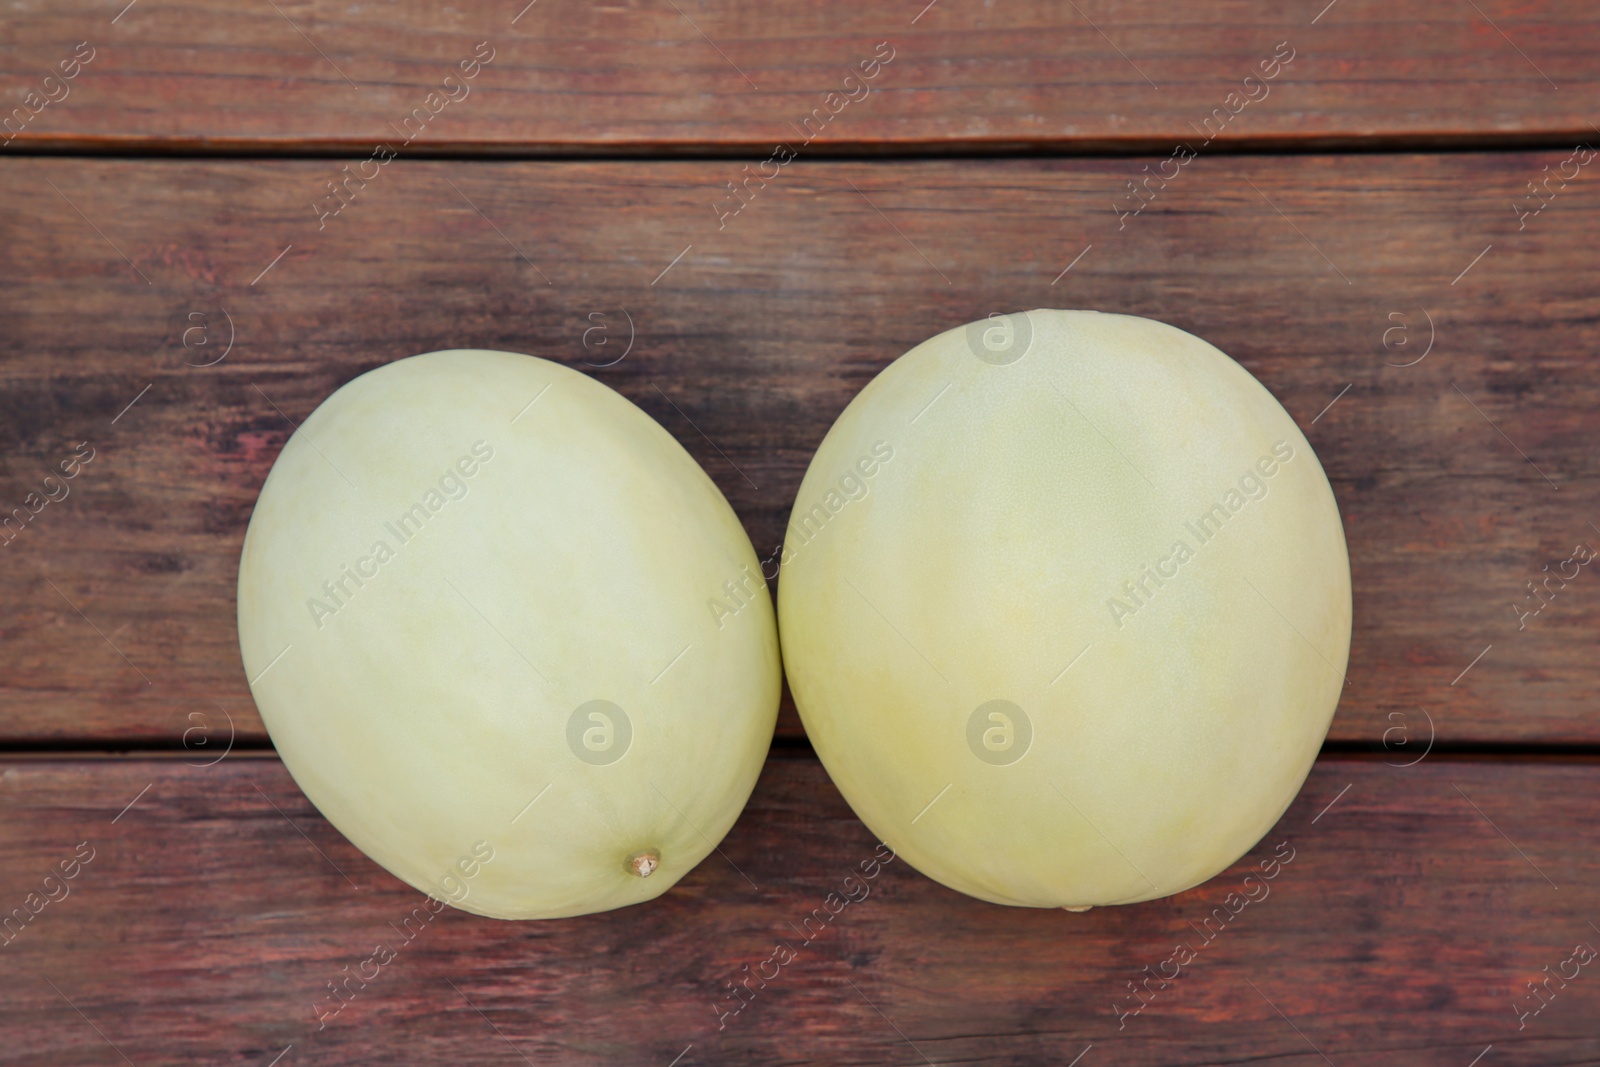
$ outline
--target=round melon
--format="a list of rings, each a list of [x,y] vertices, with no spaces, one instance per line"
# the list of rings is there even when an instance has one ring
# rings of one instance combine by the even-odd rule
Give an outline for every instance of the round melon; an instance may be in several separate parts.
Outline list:
[[[1351,624],[1351,581],[1339,510],[1315,454],[1288,414],[1250,373],[1207,342],[1156,320],[1084,311],[1039,310],[988,319],[937,335],[894,361],[850,403],[824,439],[802,483],[785,537],[777,610],[789,684],[811,742],[843,795],[868,827],[923,873],[956,890],[998,904],[1079,909],[1172,895],[1224,871],[1272,827],[1297,793],[1320,748],[1344,685]]]
[[[733,824],[753,787],[773,734],[781,670],[771,602],[750,542],[725,499],[700,467],[660,425],[614,390],[556,363],[507,352],[457,350],[406,358],[355,378],[320,405],[289,438],[265,483],[245,537],[238,584],[239,637],[247,677],[272,741],[298,785],[330,822],[376,863],[436,899],[482,915],[511,919],[571,916],[641,902],[661,894],[707,855]]]

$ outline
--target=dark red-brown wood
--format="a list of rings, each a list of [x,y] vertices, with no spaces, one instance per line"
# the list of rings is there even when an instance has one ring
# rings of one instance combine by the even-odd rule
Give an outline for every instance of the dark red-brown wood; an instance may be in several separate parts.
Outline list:
[[[1573,170],[1572,144],[1600,139],[1600,12],[1574,0],[1316,0],[1175,6],[1158,0],[753,4],[716,0],[406,4],[20,1],[0,13],[0,520],[73,454],[95,456],[19,536],[0,531],[0,919],[85,842],[95,857],[19,934],[0,927],[0,1064],[51,1064],[969,1064],[1494,1067],[1600,1064],[1600,997],[1593,965],[1534,1001],[1525,986],[1600,940],[1594,832],[1600,586],[1583,572],[1533,617],[1526,585],[1600,537],[1597,169]],[[1325,755],[1277,828],[1227,873],[1176,898],[1079,915],[987,906],[893,863],[727,1025],[728,991],[873,854],[874,844],[803,743],[781,743],[722,849],[655,903],[582,919],[512,925],[447,910],[320,1030],[329,982],[362,963],[422,899],[362,856],[311,808],[266,744],[238,662],[232,597],[237,554],[256,493],[292,426],[353,375],[422,350],[471,345],[532,352],[593,373],[658,418],[706,468],[768,556],[812,452],[841,408],[888,361],[932,333],[998,311],[1084,306],[1162,318],[1211,340],[1254,372],[1305,429],[1334,485],[1349,540],[1356,598],[1350,681],[1331,736],[1370,755]],[[1283,841],[1296,851],[1281,876],[1135,1017],[1131,990]],[[406,144],[404,124],[480,41],[494,58]],[[838,103],[852,68],[892,48],[864,98]],[[1265,98],[1241,105],[1245,75],[1288,48]],[[1532,745],[1542,756],[1447,756],[1429,745]],[[369,175],[334,217],[330,187],[348,168]],[[67,87],[45,77],[93,50]],[[804,732],[786,696],[779,739]],[[366,164],[379,140],[399,149],[395,162]],[[1170,177],[1176,141],[1200,154]],[[799,160],[761,166],[782,140]]]
[[[199,715],[250,742],[263,738],[238,661],[233,599],[238,551],[256,494],[291,427],[352,376],[391,360],[437,348],[478,346],[536,353],[588,371],[659,418],[720,484],[763,557],[775,550],[804,467],[835,416],[880,367],[926,336],[992,312],[1042,306],[1088,307],[1162,318],[1212,341],[1256,374],[1306,430],[1340,500],[1355,577],[1355,628],[1349,687],[1332,732],[1335,740],[1580,743],[1600,741],[1593,694],[1600,588],[1585,570],[1521,628],[1513,604],[1536,605],[1526,587],[1586,542],[1599,547],[1600,297],[1593,287],[1600,237],[1594,174],[1586,170],[1521,229],[1512,206],[1527,180],[1565,158],[1555,153],[1196,158],[1141,214],[1119,219],[1112,202],[1143,160],[795,162],[719,230],[713,206],[732,163],[469,163],[393,161],[321,230],[311,208],[335,162],[0,160],[0,191],[17,208],[0,219],[0,503],[8,513],[83,441],[96,452],[63,501],[49,504],[0,555],[0,741],[177,744]],[[780,732],[800,732],[791,710]]]
[[[1486,1062],[1502,1066],[1600,1063],[1600,977],[1589,964],[1519,1030],[1516,1008],[1528,981],[1560,967],[1577,944],[1600,946],[1595,891],[1600,865],[1590,826],[1600,767],[1592,760],[1429,759],[1403,770],[1370,758],[1324,758],[1283,820],[1252,853],[1210,883],[1163,901],[1082,913],[997,907],[949,891],[896,860],[805,944],[794,931],[876,848],[812,758],[770,760],[748,810],[715,854],[655,903],[561,922],[504,923],[449,910],[427,925],[319,1031],[330,983],[359,966],[423,898],[362,857],[310,808],[276,759],[230,757],[210,768],[165,759],[6,760],[0,773],[0,909],[17,907],[83,841],[95,857],[0,953],[0,1059],[17,1067],[121,1062],[110,1043],[138,1067],[203,1063],[264,1065],[292,1044],[282,1066],[399,1063],[618,1065],[793,1064],[1066,1064],[1093,1044],[1079,1065],[1323,1064],[1393,1067],[1464,1067],[1491,1044]],[[1242,879],[1287,841],[1288,865],[1206,944],[1195,928],[1233,892],[1261,890]],[[1126,985],[1169,957],[1180,940],[1199,947],[1180,979],[1119,1025],[1118,1011],[1138,1004]],[[721,1021],[728,984],[766,961],[783,938],[800,951],[737,1015]]]
[[[1376,0],[1241,0],[1176,7],[1161,0],[1097,0],[979,4],[956,0],[748,5],[731,0],[596,4],[557,0],[417,4],[172,2],[168,0],[27,0],[0,13],[0,101],[12,109],[31,91],[62,96],[17,128],[11,147],[217,150],[318,149],[365,155],[419,106],[437,110],[413,145],[424,150],[520,151],[737,149],[756,161],[820,108],[835,108],[811,151],[1055,146],[1073,150],[1187,140],[1283,44],[1294,60],[1227,124],[1223,139],[1261,145],[1348,143],[1374,137],[1407,144],[1589,138],[1600,84],[1600,25],[1593,6],[1577,0],[1458,3]],[[494,57],[457,103],[430,105],[426,99],[482,41]],[[845,80],[882,42],[894,51],[864,98],[845,106],[827,102],[829,92],[863,92]],[[43,81],[83,41],[94,57],[65,88]]]

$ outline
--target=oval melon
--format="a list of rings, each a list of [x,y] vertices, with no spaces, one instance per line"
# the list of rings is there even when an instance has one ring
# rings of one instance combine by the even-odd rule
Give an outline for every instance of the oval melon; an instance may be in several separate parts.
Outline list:
[[[1159,321],[1093,312],[1041,310],[994,318],[940,334],[895,360],[852,401],[826,436],[802,483],[785,539],[777,612],[788,679],[811,742],[846,799],[871,830],[924,873],[959,891],[1000,904],[1071,908],[1138,901],[1179,892],[1219,873],[1254,845],[1288,807],[1315,759],[1343,689],[1351,626],[1350,572],[1339,512],[1317,457],[1288,414],[1248,372],[1208,343]]]
[[[504,352],[459,350],[407,358],[357,377],[320,405],[286,443],[262,490],[244,542],[238,585],[239,638],[247,676],[272,740],[297,783],[329,821],[371,858],[411,885],[468,911],[501,918],[566,917],[644,901],[662,893],[707,855],[734,822],[755,783],[774,729],[781,671],[771,603],[749,540],[712,480],[661,426],[615,391],[556,363]]]

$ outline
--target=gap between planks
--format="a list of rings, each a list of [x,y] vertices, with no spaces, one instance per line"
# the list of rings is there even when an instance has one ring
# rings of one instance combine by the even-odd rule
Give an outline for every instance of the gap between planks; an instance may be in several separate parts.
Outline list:
[[[1220,138],[1207,144],[1207,154],[1240,156],[1506,153],[1565,149],[1594,135],[1592,126],[1567,130],[1404,133],[1372,135],[1273,135]],[[368,152],[378,138],[281,139],[35,136],[22,135],[7,144],[5,154],[21,157],[116,158],[152,161],[187,160],[318,160]],[[1033,141],[968,139],[938,140],[812,142],[805,150],[807,160],[841,162],[913,162],[963,158],[988,159],[1121,158],[1166,154],[1187,135],[1140,137]],[[646,162],[703,162],[748,158],[771,151],[771,141],[562,143],[534,144],[493,141],[441,141],[405,149],[407,160],[481,161]]]

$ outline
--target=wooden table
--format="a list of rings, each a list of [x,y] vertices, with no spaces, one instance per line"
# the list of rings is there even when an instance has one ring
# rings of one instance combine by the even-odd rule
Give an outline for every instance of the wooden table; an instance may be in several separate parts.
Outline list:
[[[1600,975],[1574,946],[1599,946],[1599,585],[1586,568],[1536,601],[1528,588],[1600,537],[1600,172],[1583,143],[1600,143],[1600,13],[1577,0],[1169,4],[1159,0],[754,4],[714,0],[421,4],[18,1],[0,16],[0,194],[0,508],[23,508],[0,542],[0,916],[55,894],[0,944],[0,1062],[8,1064],[1080,1064],[1530,1065],[1600,1063]],[[995,907],[955,894],[897,862],[739,1010],[729,994],[875,847],[819,766],[788,699],[761,783],[721,850],[654,904],[570,921],[513,924],[445,912],[332,1017],[328,987],[394,934],[420,897],[353,849],[305,800],[272,752],[239,666],[234,624],[235,566],[255,495],[292,427],[345,380],[398,357],[451,346],[529,351],[588,371],[656,416],[718,481],[763,556],[773,550],[812,450],[855,391],[914,342],[985,314],[1045,305],[1155,316],[1204,337],[1239,359],[1295,416],[1328,471],[1346,524],[1356,591],[1350,682],[1322,758],[1279,826],[1230,872],[1175,898],[1077,915]],[[1175,982],[1141,996],[1131,991],[1224,900],[1250,866],[1282,845],[1294,853],[1268,898],[1236,915]]]

